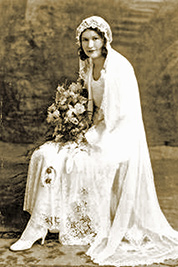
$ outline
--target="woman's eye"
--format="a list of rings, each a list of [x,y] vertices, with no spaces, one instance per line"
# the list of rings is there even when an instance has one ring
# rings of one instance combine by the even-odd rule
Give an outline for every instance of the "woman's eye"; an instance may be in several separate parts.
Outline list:
[[[87,42],[89,40],[87,38],[83,38],[82,41],[83,42]]]
[[[99,38],[98,37],[94,37],[93,40],[98,40]]]

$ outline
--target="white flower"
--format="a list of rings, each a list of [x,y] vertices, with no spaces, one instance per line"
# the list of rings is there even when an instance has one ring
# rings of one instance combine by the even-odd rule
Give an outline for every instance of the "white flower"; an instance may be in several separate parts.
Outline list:
[[[69,86],[69,90],[74,92],[75,93],[79,90],[81,89],[81,84],[79,83],[74,83],[74,82]]]
[[[79,89],[78,88],[77,84],[73,82],[69,87],[69,91],[70,90],[74,92],[75,92]]]
[[[60,112],[56,109],[53,113],[53,117],[56,118],[58,118],[60,116]]]
[[[78,119],[74,117],[72,118],[70,118],[70,122],[71,122],[76,125],[80,124],[79,123]]]
[[[67,118],[72,118],[73,116],[73,111],[69,109],[66,113]]]
[[[49,122],[47,123],[53,122],[60,117],[60,112],[56,109],[53,111],[52,107],[50,110],[51,110],[50,112],[48,108],[47,122]]]
[[[77,103],[74,107],[74,113],[77,115],[81,114],[85,112],[85,108],[84,105],[83,105],[79,103]]]
[[[60,94],[64,92],[65,90],[63,86],[58,85],[57,90],[57,92],[61,93]]]
[[[46,119],[48,123],[52,122],[54,120],[53,115],[52,113],[48,113],[47,119]]]
[[[67,112],[66,111],[66,116],[69,120],[70,119],[73,117],[74,109],[71,105],[68,105],[68,109],[69,108]]]
[[[48,112],[52,112],[51,113],[55,111],[56,109],[56,105],[54,103],[48,108]]]
[[[60,105],[64,105],[66,103],[67,99],[64,95],[62,96],[61,96],[59,100],[60,104]]]
[[[75,97],[75,93],[72,91],[70,91],[70,95],[71,97]]]

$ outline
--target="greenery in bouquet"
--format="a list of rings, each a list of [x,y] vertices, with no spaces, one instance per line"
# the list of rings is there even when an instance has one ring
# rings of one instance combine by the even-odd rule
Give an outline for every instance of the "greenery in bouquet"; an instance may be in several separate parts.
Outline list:
[[[90,126],[90,122],[88,118],[87,109],[88,98],[87,97],[86,90],[83,86],[81,81],[77,81],[77,83],[72,83],[69,85],[66,83],[62,85],[58,85],[56,93],[55,102],[48,108],[47,121],[51,126],[52,130],[52,138],[57,142],[65,143],[69,141],[73,141],[78,143],[85,142],[85,133]]]

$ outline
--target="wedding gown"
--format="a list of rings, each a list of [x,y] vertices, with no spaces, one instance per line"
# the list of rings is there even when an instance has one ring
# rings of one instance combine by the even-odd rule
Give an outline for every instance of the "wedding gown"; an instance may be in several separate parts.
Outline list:
[[[116,172],[116,164],[108,161],[102,157],[100,150],[84,144],[79,146],[74,143],[69,143],[63,146],[58,143],[52,142],[47,142],[34,152],[30,161],[25,198],[24,209],[33,215],[30,218],[38,224],[52,231],[60,231],[60,243],[69,245],[76,244],[82,244],[86,245],[94,241],[96,235],[107,236],[110,228],[110,192],[112,185],[113,178]],[[93,82],[95,86],[94,97],[96,103],[99,107],[101,103],[103,92],[103,78],[101,77],[97,82]],[[94,122],[97,118],[99,109],[96,104],[94,117]],[[47,178],[52,179],[52,184],[44,183]],[[102,128],[105,126],[102,120],[97,128]]]
[[[109,55],[107,74],[103,69],[99,81],[90,80],[93,97],[96,106],[94,120],[103,115],[106,121],[101,120],[98,124],[92,127],[86,135],[91,144],[78,146],[74,143],[69,143],[63,146],[54,142],[47,142],[34,152],[30,162],[25,196],[24,209],[31,214],[31,220],[51,231],[59,231],[60,242],[65,245],[82,244],[91,244],[87,253],[94,262],[104,265],[111,265],[120,266],[158,263],[170,258],[174,259],[178,257],[178,232],[172,229],[161,211],[157,198],[147,144],[141,115],[137,84],[133,70],[122,56],[112,50]],[[125,90],[119,93],[115,91],[116,83],[113,78],[115,67],[115,57],[121,66],[120,71],[128,74],[129,79],[124,77],[124,84],[122,81],[123,77],[121,74],[119,82],[121,88],[126,85]],[[120,126],[116,128],[111,128],[116,122],[115,115],[118,111],[118,107],[114,105],[115,97],[117,101],[117,94],[119,94],[119,101]],[[128,122],[122,114],[128,114],[133,118]],[[110,133],[105,129],[105,122],[111,129]],[[130,92],[128,98],[128,91],[130,87],[135,88]],[[109,87],[114,91],[109,96]],[[103,88],[104,80],[107,88]],[[114,103],[111,108],[108,104]],[[48,178],[52,183],[47,183]],[[128,110],[128,104],[132,111]]]

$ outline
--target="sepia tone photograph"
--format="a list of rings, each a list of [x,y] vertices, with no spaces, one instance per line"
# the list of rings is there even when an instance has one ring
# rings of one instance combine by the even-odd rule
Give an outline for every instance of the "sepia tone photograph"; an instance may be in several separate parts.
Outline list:
[[[96,266],[135,267],[178,266],[178,71],[178,0],[12,0],[0,0],[0,188],[0,266],[73,267],[92,267]]]

